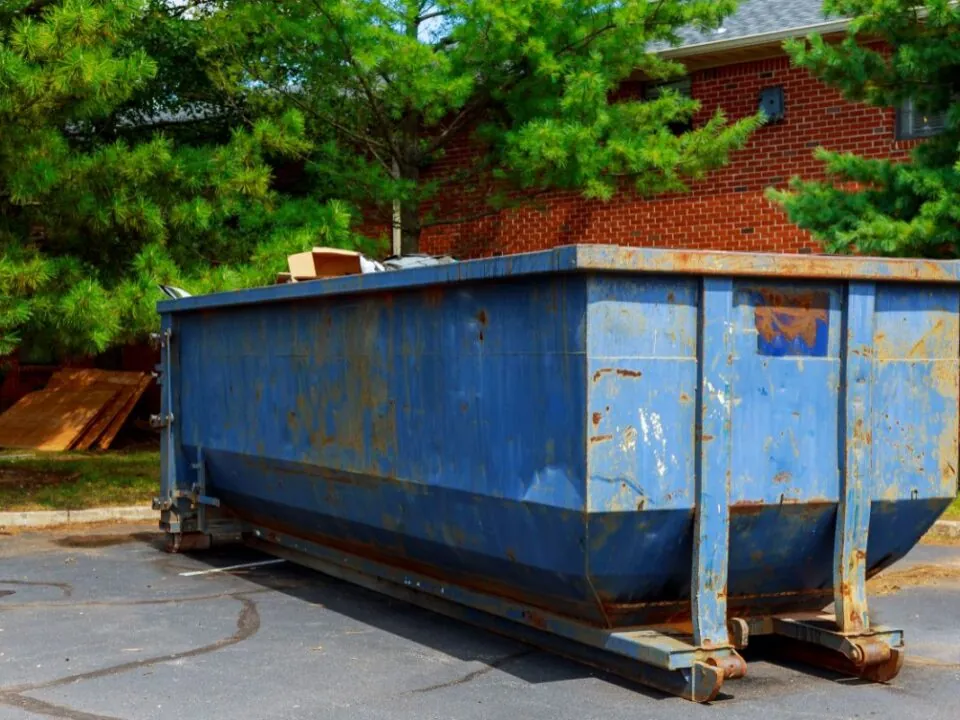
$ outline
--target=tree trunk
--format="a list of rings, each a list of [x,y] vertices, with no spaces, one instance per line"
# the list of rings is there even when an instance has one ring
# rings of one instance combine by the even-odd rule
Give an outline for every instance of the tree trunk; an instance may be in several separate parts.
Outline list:
[[[401,251],[403,255],[409,255],[418,253],[421,228],[419,210],[418,204],[414,201],[402,202],[400,207],[401,229]]]
[[[418,199],[414,197],[401,202],[400,207],[401,242],[401,255],[408,255],[420,252],[420,242],[421,226],[420,209]],[[405,180],[409,181],[417,188],[419,184],[419,168],[414,165],[410,164],[400,166],[401,177]]]

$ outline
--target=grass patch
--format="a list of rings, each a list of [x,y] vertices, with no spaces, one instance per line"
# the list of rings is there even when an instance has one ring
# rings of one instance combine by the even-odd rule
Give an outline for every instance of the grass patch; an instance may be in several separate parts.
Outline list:
[[[957,497],[947,509],[943,515],[943,519],[960,520],[960,497]]]
[[[25,457],[23,453],[5,453],[0,456],[0,511],[63,510],[132,505],[148,503],[157,494],[159,482],[159,450],[99,453],[51,453]]]

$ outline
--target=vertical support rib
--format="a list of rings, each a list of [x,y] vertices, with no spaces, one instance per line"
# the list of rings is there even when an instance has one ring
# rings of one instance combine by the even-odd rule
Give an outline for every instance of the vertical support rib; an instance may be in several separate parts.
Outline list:
[[[167,421],[163,428],[161,439],[160,470],[160,500],[172,502],[177,481],[176,454],[176,443],[173,424],[174,412],[173,391],[174,375],[172,349],[172,316],[168,314],[161,316],[160,353],[161,417]]]
[[[733,284],[731,279],[707,277],[703,279],[699,336],[699,406],[695,500],[695,518],[691,594],[694,643],[702,648],[729,644],[726,621],[729,548],[732,384],[733,360]]]
[[[845,318],[843,386],[841,396],[842,428],[844,442],[834,556],[834,596],[837,627],[841,632],[852,633],[866,631],[869,627],[866,593],[866,557],[870,516],[871,433],[870,429],[872,381],[872,349],[875,303],[875,285],[871,283],[851,282],[848,287]]]

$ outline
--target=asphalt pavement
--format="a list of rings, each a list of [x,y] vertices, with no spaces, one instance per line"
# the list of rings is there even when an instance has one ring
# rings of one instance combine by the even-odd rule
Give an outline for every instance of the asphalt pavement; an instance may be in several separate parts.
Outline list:
[[[195,556],[165,554],[149,526],[0,535],[0,720],[46,717],[80,720],[197,718],[201,720],[285,719],[490,720],[689,719],[895,718],[899,720],[960,718],[960,547],[921,546],[889,572],[883,595],[872,598],[874,620],[905,629],[908,653],[903,671],[891,685],[875,685],[801,667],[777,664],[747,651],[748,677],[727,683],[720,700],[704,707],[626,683],[566,660],[284,562],[217,573],[208,570],[270,559],[244,547],[226,547]]]

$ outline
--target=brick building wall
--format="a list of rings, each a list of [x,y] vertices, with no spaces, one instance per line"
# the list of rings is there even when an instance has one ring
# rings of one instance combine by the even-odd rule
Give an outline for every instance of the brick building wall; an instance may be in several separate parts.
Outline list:
[[[745,148],[734,155],[731,163],[691,186],[690,192],[643,199],[628,191],[607,202],[589,201],[571,192],[552,192],[538,198],[538,207],[505,211],[493,216],[426,228],[421,239],[422,251],[435,254],[450,253],[462,258],[531,251],[572,243],[608,243],[651,247],[789,252],[817,251],[817,243],[806,233],[791,225],[782,211],[765,197],[767,187],[783,188],[793,175],[810,179],[823,177],[821,165],[812,157],[816,146],[874,157],[905,158],[911,143],[895,140],[895,111],[850,103],[783,56],[691,72],[692,96],[703,103],[698,120],[711,115],[719,105],[731,120],[755,113],[761,88],[782,85],[785,96],[785,119],[758,129]],[[477,213],[483,187],[471,193],[451,191],[440,201],[445,216],[462,217]],[[451,150],[434,172],[447,173],[472,162],[470,146],[466,143]],[[642,92],[640,84],[624,92]]]

